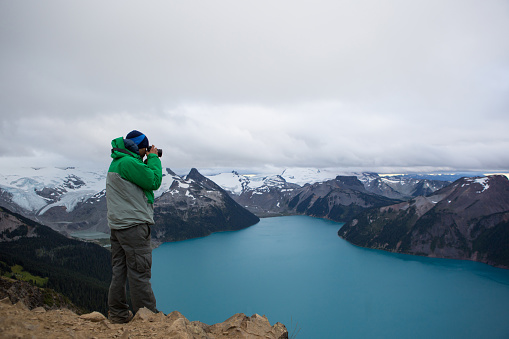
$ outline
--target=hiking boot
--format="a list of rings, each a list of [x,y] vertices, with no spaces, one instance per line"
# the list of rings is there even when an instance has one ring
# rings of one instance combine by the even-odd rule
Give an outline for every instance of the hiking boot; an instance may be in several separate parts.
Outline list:
[[[117,319],[119,318],[112,319],[112,318],[109,311],[108,312],[108,317],[109,321],[113,324],[122,324],[130,322],[133,318],[133,314],[129,309],[127,318],[123,319]]]

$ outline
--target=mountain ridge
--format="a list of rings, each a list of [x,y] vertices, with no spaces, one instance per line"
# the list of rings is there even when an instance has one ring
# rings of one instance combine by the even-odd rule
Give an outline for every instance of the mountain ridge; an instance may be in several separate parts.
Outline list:
[[[106,219],[105,178],[105,171],[96,171],[71,167],[65,168],[24,168],[17,174],[0,174],[0,205],[39,222],[67,235],[84,230],[109,233]],[[288,204],[297,195],[296,190],[304,190],[305,185],[315,185],[320,182],[324,185],[338,177],[334,172],[309,169],[305,170],[286,170],[279,174],[260,177],[241,175],[234,171],[230,174],[223,174],[219,176],[202,176],[196,168],[192,168],[185,178],[177,175],[167,167],[163,173],[163,181],[160,189],[155,192],[156,200],[154,207],[159,213],[165,210],[161,206],[169,207],[168,193],[177,191],[187,197],[174,200],[180,206],[173,211],[181,211],[184,204],[191,208],[194,199],[205,199],[217,208],[242,209],[236,203],[259,217],[299,214],[304,214],[328,217],[327,214],[302,211],[304,205],[300,202],[301,207],[298,211]],[[160,228],[153,239],[158,242],[180,240],[190,237],[207,235],[215,231],[221,231],[221,227],[200,226],[196,217],[194,226],[189,223],[189,213],[172,215],[172,220],[182,225],[178,235],[166,234]],[[384,191],[376,192],[369,185],[378,180],[386,180],[373,173],[363,173],[355,176],[362,179],[367,192],[361,193],[383,195]],[[203,194],[193,195],[193,190],[184,189],[186,180],[203,186]],[[255,224],[258,220],[245,213],[231,212],[250,221],[242,224]],[[337,217],[337,213],[331,215],[334,221],[347,221]],[[184,233],[183,228],[192,230],[187,237]],[[233,187],[224,184],[224,180],[228,180]],[[224,223],[224,218],[217,218],[217,222]],[[338,206],[342,209],[351,209],[347,206]],[[228,199],[221,204],[218,199]],[[169,220],[157,218],[168,224]],[[218,183],[212,179],[219,179],[223,181]],[[302,186],[297,184],[309,181]],[[392,195],[401,198],[402,194]],[[165,227],[166,231],[171,232],[170,228]],[[229,201],[228,195],[235,202]],[[317,210],[319,206],[315,206],[313,210]],[[229,225],[225,230],[232,229]],[[356,191],[362,191],[359,186]],[[171,215],[165,212],[165,217]],[[212,191],[218,192],[215,196]],[[216,212],[216,216],[222,213]]]
[[[502,268],[509,268],[509,181],[506,176],[494,175],[494,176],[471,178],[462,178],[426,197],[421,196],[405,202],[367,210],[360,214],[337,231],[339,236],[358,246],[380,249],[395,252],[436,257],[479,261]]]
[[[390,204],[408,198],[420,193],[430,193],[450,183],[443,181],[431,181],[427,179],[416,179],[397,177],[398,184],[394,183],[395,179],[388,180],[374,173],[364,173],[356,175],[339,175],[327,180],[299,185],[288,181],[281,175],[265,176],[255,181],[233,172],[229,177],[222,175],[218,180],[224,180],[221,185],[229,190],[230,196],[241,205],[260,217],[267,217],[285,215],[306,215],[325,218],[340,222],[347,222],[357,213],[368,207]]]

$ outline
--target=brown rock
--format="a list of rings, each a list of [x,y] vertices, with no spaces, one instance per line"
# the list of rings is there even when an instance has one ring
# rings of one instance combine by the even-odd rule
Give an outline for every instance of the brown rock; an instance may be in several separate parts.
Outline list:
[[[3,304],[12,305],[12,303],[9,298],[10,297],[6,297],[0,300],[0,304]]]
[[[184,318],[177,318],[172,324],[170,328],[171,331],[174,332],[187,332],[187,326],[189,323],[190,322],[186,319]]]
[[[144,321],[149,321],[155,314],[155,313],[148,309],[144,307],[140,309],[139,309],[134,316],[133,320],[132,321],[134,322],[139,321],[146,322]]]
[[[108,320],[104,319],[101,323],[105,328],[110,329],[114,329],[116,328],[115,325],[114,325]]]
[[[42,307],[36,307],[38,308],[34,308],[32,311],[32,312],[37,313],[44,313],[47,311]]]
[[[164,322],[166,319],[166,317],[163,312],[153,314],[150,318],[149,316],[149,321],[152,322]]]
[[[165,320],[169,323],[173,323],[176,320],[180,318],[185,318],[181,313],[177,311],[174,311],[167,315],[167,320]]]
[[[248,318],[244,313],[238,313],[226,320],[225,322],[213,325],[209,329],[210,333],[214,334],[219,338],[271,338],[276,339],[285,338],[289,337],[285,326],[279,323],[273,326],[271,326],[268,320],[265,316],[261,316],[256,314]]]
[[[111,324],[99,311],[80,316],[67,309],[50,311],[38,313],[38,309],[30,311],[25,307],[0,302],[0,338],[17,338],[32,337],[49,339],[64,338],[143,338],[217,339],[228,338],[250,338],[279,339],[288,338],[288,333],[284,325],[277,323],[271,327],[267,318],[256,314],[250,317],[240,314],[235,315],[224,322],[210,326],[198,321],[190,321],[180,313],[176,311],[166,316],[162,313],[154,313],[147,309],[138,310],[136,320],[126,324]]]
[[[96,322],[100,322],[107,319],[106,318],[103,314],[94,311],[94,312],[86,314],[81,315],[79,318],[82,319],[89,321]]]
[[[23,310],[28,310],[28,307],[22,302],[21,301],[17,302],[14,306],[15,308]]]
[[[130,337],[130,332],[129,330],[125,330],[120,336],[120,339],[129,339]]]

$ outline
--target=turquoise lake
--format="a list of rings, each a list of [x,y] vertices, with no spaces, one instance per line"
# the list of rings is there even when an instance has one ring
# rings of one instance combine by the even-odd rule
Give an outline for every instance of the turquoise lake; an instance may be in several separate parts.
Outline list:
[[[297,339],[322,338],[509,338],[509,271],[474,262],[420,257],[359,248],[338,237],[337,232],[343,224],[304,216],[264,218],[258,224],[240,231],[216,233],[207,237],[162,245],[153,251],[152,283],[159,310],[168,313],[177,310],[191,321],[198,320],[211,325],[225,320],[236,313],[267,315],[271,324],[282,322]]]

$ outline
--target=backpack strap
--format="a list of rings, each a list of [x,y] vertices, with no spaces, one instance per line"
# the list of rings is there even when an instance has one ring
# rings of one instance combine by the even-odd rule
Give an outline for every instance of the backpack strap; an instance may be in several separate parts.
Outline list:
[[[111,153],[112,153],[116,151],[129,155],[133,157],[135,157],[132,153],[125,149],[117,148],[113,148],[111,149]]]

